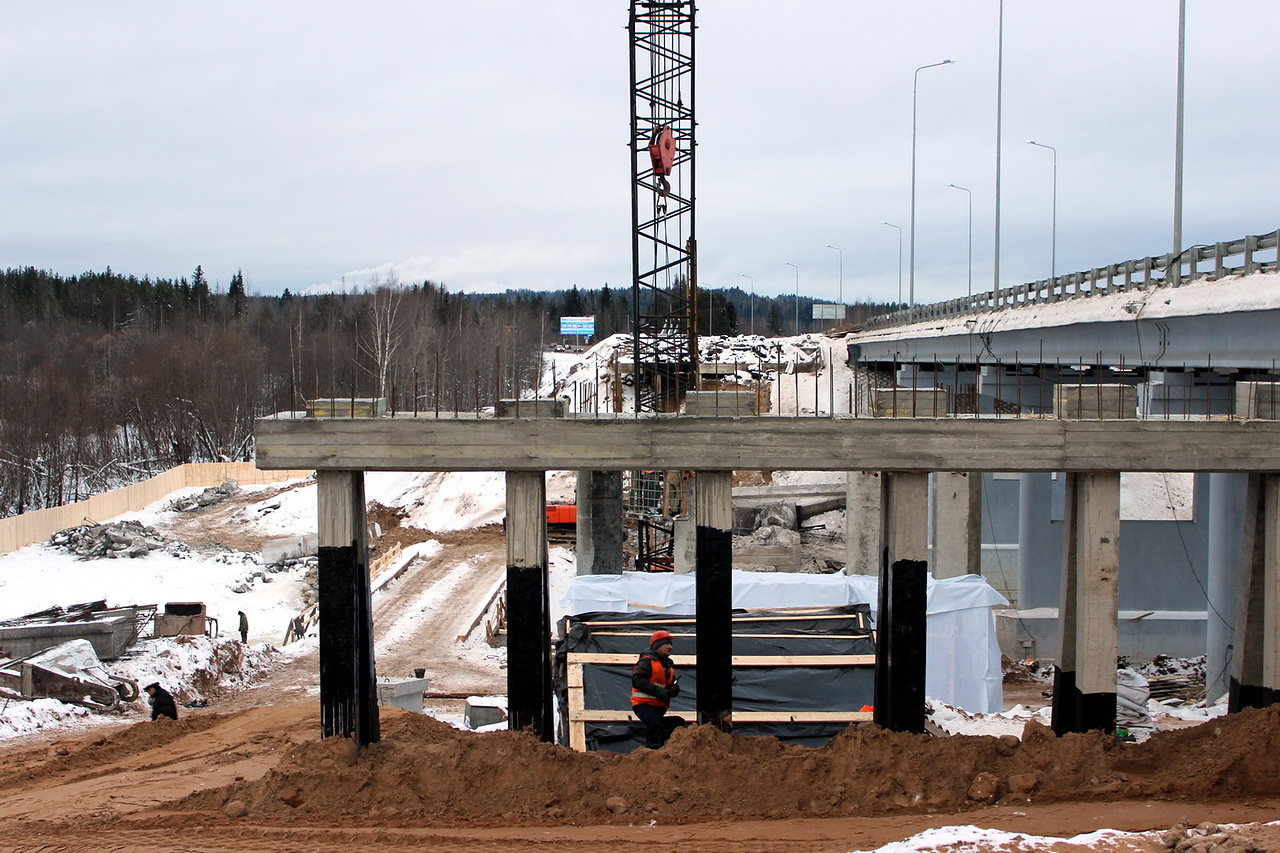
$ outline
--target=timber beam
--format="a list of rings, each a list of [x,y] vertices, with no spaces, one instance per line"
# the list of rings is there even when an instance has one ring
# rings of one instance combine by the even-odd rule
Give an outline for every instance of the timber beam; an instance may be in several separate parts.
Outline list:
[[[1173,459],[1181,471],[1280,473],[1280,421],[1232,420],[1186,421],[1020,419],[1016,418],[918,419],[755,417],[750,418],[444,419],[403,417],[370,419],[261,419],[256,425],[257,466],[264,469],[469,471],[622,470],[650,469],[721,470],[838,470],[1056,472],[1125,471],[1166,471]]]

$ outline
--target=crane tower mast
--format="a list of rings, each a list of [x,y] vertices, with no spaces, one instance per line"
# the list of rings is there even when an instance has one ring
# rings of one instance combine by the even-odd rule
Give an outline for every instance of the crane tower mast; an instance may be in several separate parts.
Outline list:
[[[632,299],[635,406],[637,412],[672,411],[678,406],[684,391],[695,386],[698,374],[696,245],[694,226],[694,157],[695,151],[694,72],[695,5],[687,0],[632,0],[629,21],[632,103],[631,119],[633,276]]]

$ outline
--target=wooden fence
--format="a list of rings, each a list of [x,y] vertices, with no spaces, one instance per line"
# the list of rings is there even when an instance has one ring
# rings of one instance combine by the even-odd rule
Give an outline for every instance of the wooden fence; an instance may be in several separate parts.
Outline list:
[[[140,510],[179,489],[191,487],[209,487],[232,479],[242,485],[265,484],[309,476],[311,471],[283,470],[259,470],[253,462],[186,463],[133,485],[92,496],[86,500],[57,507],[38,510],[0,520],[0,554],[48,539],[56,531],[87,523],[95,523],[126,513]]]

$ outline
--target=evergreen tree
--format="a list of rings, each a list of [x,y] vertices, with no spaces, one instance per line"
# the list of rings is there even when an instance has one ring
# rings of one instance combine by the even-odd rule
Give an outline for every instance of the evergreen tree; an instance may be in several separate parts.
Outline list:
[[[243,315],[245,309],[246,295],[243,280],[242,271],[238,269],[234,276],[232,277],[229,288],[229,296],[232,303],[233,316],[237,318]]]
[[[201,265],[197,265],[193,274],[191,284],[191,297],[194,302],[197,317],[201,319],[206,317],[210,308],[210,290]]]

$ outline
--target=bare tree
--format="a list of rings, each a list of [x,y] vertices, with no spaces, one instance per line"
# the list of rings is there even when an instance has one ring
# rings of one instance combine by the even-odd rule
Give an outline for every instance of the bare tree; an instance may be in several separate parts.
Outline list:
[[[374,377],[377,397],[387,397],[392,361],[399,346],[400,336],[397,320],[403,294],[393,273],[382,283],[375,277],[369,294],[368,319],[358,344],[360,352],[372,362],[364,368]]]

